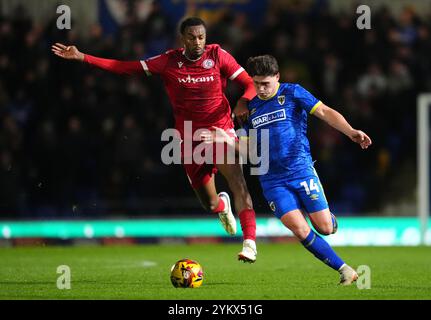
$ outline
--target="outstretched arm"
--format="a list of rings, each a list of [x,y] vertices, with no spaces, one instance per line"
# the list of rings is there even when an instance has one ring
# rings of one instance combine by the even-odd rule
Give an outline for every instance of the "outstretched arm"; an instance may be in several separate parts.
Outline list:
[[[313,114],[320,119],[324,121],[334,128],[345,134],[347,136],[354,142],[359,144],[362,149],[367,149],[372,143],[371,139],[363,132],[359,130],[352,128],[350,124],[346,120],[340,113],[322,103],[316,108]]]
[[[66,46],[60,43],[57,43],[51,47],[54,54],[64,59],[69,60],[74,60],[84,62],[102,69],[108,71],[119,74],[131,75],[143,73],[145,72],[141,62],[137,61],[121,61],[109,59],[105,59],[92,56],[81,52],[74,46]]]

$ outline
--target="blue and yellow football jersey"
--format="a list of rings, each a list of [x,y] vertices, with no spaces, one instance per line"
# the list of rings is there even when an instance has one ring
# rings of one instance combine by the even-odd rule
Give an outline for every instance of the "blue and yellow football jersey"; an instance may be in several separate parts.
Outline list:
[[[257,150],[263,160],[267,159],[268,163],[260,164],[262,171],[259,177],[264,194],[271,209],[278,218],[295,209],[304,209],[310,213],[326,209],[328,205],[320,180],[314,168],[307,136],[307,117],[318,108],[321,102],[301,86],[297,84],[281,83],[274,96],[265,100],[256,97],[249,102],[250,117],[245,129],[251,135],[251,129],[255,129]],[[261,139],[264,128],[268,130],[268,143]],[[266,156],[261,155],[266,152]]]
[[[312,160],[309,143],[307,136],[307,116],[315,111],[321,102],[299,84],[281,83],[275,95],[270,98],[265,100],[261,99],[257,96],[249,102],[249,108],[250,114],[249,121],[245,129],[269,129],[269,145],[261,145],[261,130],[256,130],[257,134],[257,149],[261,152],[267,152],[269,161],[269,171],[260,177],[261,180],[266,180],[281,176],[286,177],[291,176],[305,168],[312,166]]]

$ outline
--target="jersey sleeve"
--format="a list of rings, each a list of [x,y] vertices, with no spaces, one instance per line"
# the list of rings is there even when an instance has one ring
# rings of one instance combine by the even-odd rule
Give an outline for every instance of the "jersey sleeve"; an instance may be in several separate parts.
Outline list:
[[[248,75],[248,74],[245,70],[239,74],[235,79],[234,81],[240,85],[244,90],[244,92],[241,98],[243,98],[248,101],[252,100],[256,95],[256,93],[252,78]]]
[[[318,107],[322,102],[316,98],[308,91],[304,88],[301,85],[297,84],[294,89],[294,98],[298,105],[305,110],[308,114],[313,114]]]
[[[104,70],[118,74],[131,75],[139,74],[144,72],[141,64],[137,61],[122,61],[110,59],[101,58],[86,54],[84,56],[84,62],[92,66],[94,66]]]
[[[243,71],[245,71],[243,67],[240,66],[232,55],[231,55],[226,51],[220,47],[219,48],[219,60],[221,73],[227,78],[231,80],[235,80]]]
[[[148,76],[155,74],[163,74],[164,72],[169,59],[169,53],[165,53],[160,55],[152,57],[148,59],[140,61],[145,72]]]

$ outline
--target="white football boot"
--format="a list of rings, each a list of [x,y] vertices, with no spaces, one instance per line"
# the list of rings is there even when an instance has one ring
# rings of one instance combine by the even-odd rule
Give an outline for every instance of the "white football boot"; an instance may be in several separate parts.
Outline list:
[[[356,271],[348,265],[346,264],[344,264],[338,271],[340,274],[340,283],[338,284],[346,286],[351,284],[357,280],[358,279],[358,275]]]
[[[252,263],[256,261],[257,252],[256,245],[255,241],[251,240],[252,239],[248,239],[243,241],[243,247],[242,251],[238,254],[238,260],[245,262]]]
[[[218,195],[223,202],[224,200],[225,207],[223,211],[219,213],[218,214],[223,227],[226,231],[227,233],[231,235],[235,235],[237,231],[236,219],[235,218],[232,212],[232,210],[229,196],[226,192],[222,192],[218,194]]]

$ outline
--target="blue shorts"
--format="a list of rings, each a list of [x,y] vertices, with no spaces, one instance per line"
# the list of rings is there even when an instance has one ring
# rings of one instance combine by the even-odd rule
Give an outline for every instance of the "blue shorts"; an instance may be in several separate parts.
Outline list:
[[[323,210],[328,208],[328,203],[324,191],[314,167],[310,167],[299,175],[291,178],[275,179],[260,182],[266,199],[268,202],[271,209],[279,219],[285,214],[296,209],[304,209],[307,213],[311,213]]]

